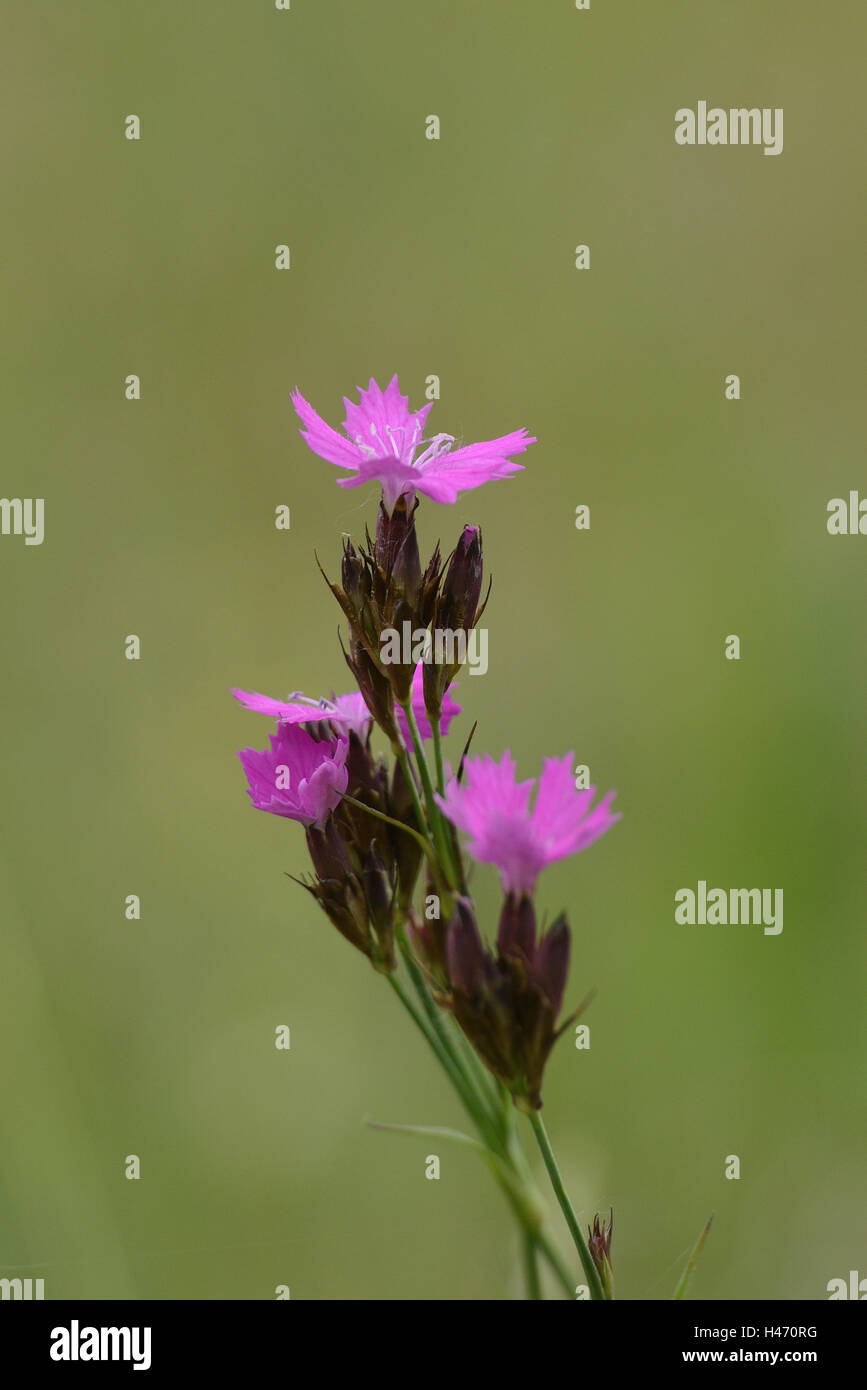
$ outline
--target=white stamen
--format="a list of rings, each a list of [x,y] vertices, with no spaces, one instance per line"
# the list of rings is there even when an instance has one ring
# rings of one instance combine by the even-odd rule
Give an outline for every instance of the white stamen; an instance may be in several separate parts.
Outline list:
[[[446,434],[439,434],[429,441],[420,441],[423,443],[428,442],[428,448],[418,458],[413,460],[413,467],[421,468],[449,451],[454,441],[454,437]]]
[[[325,698],[317,699],[303,695],[301,691],[296,691],[289,694],[287,698],[287,703],[292,702],[302,703],[316,709],[327,710],[331,712],[336,712],[336,706],[329,700]]]
[[[398,430],[402,436],[405,434],[405,429],[402,425],[393,430],[390,425],[386,425],[386,430],[392,445],[392,448],[395,458],[399,460],[402,458],[402,444],[399,448],[395,436]]]

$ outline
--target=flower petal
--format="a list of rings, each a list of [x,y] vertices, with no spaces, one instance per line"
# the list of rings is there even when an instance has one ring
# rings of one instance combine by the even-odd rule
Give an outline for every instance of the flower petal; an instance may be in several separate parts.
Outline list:
[[[454,501],[459,492],[476,488],[491,480],[500,480],[522,470],[524,465],[510,461],[510,455],[523,453],[536,440],[522,429],[490,441],[473,444],[439,454],[420,466],[417,490],[437,501]]]
[[[252,711],[276,718],[284,723],[291,724],[315,721],[319,719],[331,717],[331,712],[324,708],[319,710],[315,704],[307,702],[289,701],[284,702],[255,692],[234,689],[230,692],[244,707]]]
[[[339,486],[350,488],[358,487],[370,481],[380,481],[383,491],[383,502],[388,513],[391,514],[399,496],[407,494],[411,501],[421,476],[413,466],[394,456],[377,458],[366,457],[361,460],[352,476],[337,479]]]
[[[345,398],[346,417],[343,423],[344,428],[356,447],[377,458],[400,457],[410,464],[415,448],[422,438],[431,402],[415,413],[410,411],[408,398],[401,395],[396,374],[383,392],[372,378],[367,389],[357,388],[361,402],[357,405]]]
[[[359,462],[365,457],[350,440],[341,435],[326,423],[296,389],[291,396],[292,403],[305,428],[300,431],[306,442],[312,451],[332,464],[354,470],[359,466]]]

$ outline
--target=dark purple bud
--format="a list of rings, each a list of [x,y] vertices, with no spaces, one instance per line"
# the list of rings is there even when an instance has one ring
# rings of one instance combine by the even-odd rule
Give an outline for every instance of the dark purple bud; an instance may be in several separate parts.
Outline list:
[[[437,543],[421,582],[420,598],[417,625],[423,628],[429,627],[433,618],[438,594],[441,575],[441,560],[439,542]]]
[[[374,841],[370,846],[365,858],[363,881],[371,920],[378,937],[386,940],[390,935],[392,923],[392,906],[394,898],[393,871],[389,871]]]
[[[509,893],[504,902],[499,922],[497,942],[500,954],[504,955],[520,951],[529,963],[534,960],[536,945],[536,918],[532,900],[524,893],[517,900],[513,894]]]
[[[450,982],[453,988],[472,996],[482,987],[487,975],[489,960],[477,927],[469,899],[457,898],[453,919],[449,926],[447,941],[447,963]]]
[[[416,662],[409,660],[388,661],[389,649],[383,645],[381,654],[395,698],[404,705],[411,696]],[[396,633],[398,638],[398,650],[402,658],[404,654],[403,647],[404,633],[415,631],[415,611],[411,603],[401,597],[397,597],[394,602],[389,643],[395,642],[392,634]],[[411,657],[411,646],[406,653]]]
[[[426,711],[431,721],[438,721],[441,717],[444,694],[447,679],[444,675],[441,667],[431,663],[425,662],[422,667],[423,677],[423,691]]]
[[[316,878],[312,884],[302,884],[318,902],[330,920],[340,933],[373,962],[373,952],[369,926],[367,905],[362,885],[354,873],[342,873],[339,878]]]
[[[344,593],[354,609],[358,610],[369,593],[370,585],[364,562],[348,537],[344,541],[344,551],[341,568],[341,576]]]
[[[409,550],[404,564],[412,564],[411,555],[414,546],[417,560],[418,555],[417,542],[415,536],[414,512],[417,502],[408,511],[406,495],[398,499],[391,516],[387,514],[382,502],[379,509],[374,550],[374,559],[378,568],[384,575],[389,576],[394,568],[401,551],[409,541]]]
[[[476,526],[468,525],[464,529],[450,561],[443,581],[436,625],[456,629],[461,628],[468,630],[473,627],[480,598],[483,572],[481,530]]]
[[[471,525],[465,527],[451,557],[434,605],[432,622],[435,660],[424,665],[424,693],[426,709],[432,719],[439,719],[445,692],[462,664],[458,658],[464,638],[458,644],[457,633],[468,635],[476,620],[482,582],[482,545],[480,528]]]
[[[350,639],[350,650],[348,654],[344,651],[344,656],[368,708],[375,720],[392,743],[399,742],[399,737],[394,715],[394,698],[391,684],[375,664],[360,641],[353,635]]]
[[[306,832],[307,844],[316,875],[321,880],[338,880],[347,876],[351,871],[351,863],[344,843],[336,828],[333,818],[329,816],[322,831],[310,826]]]
[[[568,973],[570,952],[570,931],[565,914],[560,914],[542,940],[536,952],[532,970],[533,979],[550,1001],[555,1019],[562,1005]]]
[[[395,555],[391,573],[391,592],[403,595],[415,606],[421,583],[422,575],[419,551],[414,521],[409,528]]]
[[[349,731],[349,748],[346,761],[348,776],[348,792],[355,797],[377,794],[381,795],[385,784],[386,774],[384,769],[372,754],[369,747],[369,736],[363,741],[353,729]],[[346,732],[340,731],[344,737]]]

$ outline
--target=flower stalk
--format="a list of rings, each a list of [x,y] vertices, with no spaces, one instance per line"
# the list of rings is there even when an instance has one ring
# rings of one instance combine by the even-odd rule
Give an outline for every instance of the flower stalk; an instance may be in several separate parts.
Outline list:
[[[542,1117],[536,1110],[529,1115],[530,1122],[554,1191],[579,1255],[590,1292],[591,1300],[604,1301],[606,1296],[600,1276],[564,1185]]]

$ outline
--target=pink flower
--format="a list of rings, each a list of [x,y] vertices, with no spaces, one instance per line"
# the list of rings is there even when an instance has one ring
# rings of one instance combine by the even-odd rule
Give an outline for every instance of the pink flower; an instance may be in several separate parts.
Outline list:
[[[464,761],[465,780],[461,785],[452,777],[443,797],[436,797],[445,815],[469,836],[469,851],[479,861],[498,866],[506,892],[532,894],[539,874],[545,866],[586,848],[608,830],[621,817],[609,810],[615,792],[610,792],[591,810],[596,788],[576,792],[572,771],[574,753],[559,759],[545,759],[533,810],[529,802],[535,779],[516,783],[514,762],[507,750],[498,764],[488,754]]]
[[[347,738],[340,738],[337,742],[317,741],[301,728],[291,724],[281,724],[270,740],[270,748],[262,751],[247,748],[238,753],[249,783],[248,794],[257,809],[284,816],[321,830],[330,813],[338,804],[348,785],[346,762],[349,745]]]
[[[491,441],[453,448],[454,437],[443,433],[424,439],[424,430],[431,403],[414,413],[408,409],[408,398],[401,396],[396,374],[383,392],[372,378],[366,391],[359,387],[360,406],[346,400],[345,437],[324,422],[297,390],[291,395],[292,403],[305,428],[301,432],[312,451],[329,462],[351,471],[352,476],[337,479],[340,486],[351,488],[375,479],[381,483],[383,504],[389,516],[399,496],[406,495],[410,507],[417,491],[440,503],[454,503],[459,493],[522,470],[523,465],[512,462],[509,456],[522,453],[535,441],[524,428]]]
[[[433,731],[426,712],[423,685],[423,666],[420,662],[414,672],[412,690],[412,709],[421,738],[426,741],[433,737]],[[443,702],[441,721],[441,734],[445,735],[454,716],[461,713],[462,709],[450,696],[449,692],[457,687],[456,681],[449,686]],[[395,714],[400,731],[407,746],[411,746],[411,737],[409,727],[403,709],[396,703]]]
[[[365,738],[371,722],[371,715],[360,693],[354,692],[329,699],[316,700],[297,692],[290,694],[285,702],[258,693],[235,689],[230,692],[245,708],[278,719],[282,725],[293,725],[326,721],[330,723],[336,734],[355,732],[361,739]]]
[[[282,725],[292,725],[328,721],[336,734],[355,732],[363,741],[371,725],[371,715],[361,694],[357,692],[318,701],[294,691],[285,702],[262,694],[235,689],[230,692],[245,708],[278,719]],[[413,676],[412,706],[422,739],[432,739],[432,729],[425,709],[422,665],[418,665]],[[445,734],[453,717],[461,712],[461,708],[447,693],[443,705],[441,732]],[[410,743],[410,733],[402,708],[396,707],[395,714],[405,742]],[[449,689],[455,689],[456,682]]]

